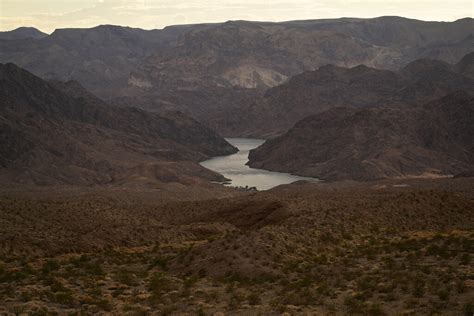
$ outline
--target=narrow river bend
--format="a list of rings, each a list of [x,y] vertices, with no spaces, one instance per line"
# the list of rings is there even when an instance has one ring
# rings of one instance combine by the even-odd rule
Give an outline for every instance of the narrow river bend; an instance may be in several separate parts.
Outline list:
[[[228,142],[240,150],[236,153],[231,155],[211,158],[211,159],[201,162],[201,166],[221,174],[232,181],[226,185],[237,187],[254,187],[259,190],[266,190],[282,184],[288,184],[300,180],[307,180],[316,181],[316,179],[292,175],[287,173],[283,173],[251,168],[247,166],[249,151],[263,144],[266,141],[261,139],[237,138],[225,138]]]

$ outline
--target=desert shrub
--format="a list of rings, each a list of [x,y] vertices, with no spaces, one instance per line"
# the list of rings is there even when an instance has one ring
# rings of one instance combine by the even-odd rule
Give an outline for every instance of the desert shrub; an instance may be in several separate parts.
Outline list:
[[[189,276],[191,277],[186,277],[183,281],[183,287],[186,288],[191,288],[198,280],[198,278],[194,276]]]
[[[201,268],[198,272],[198,274],[199,278],[203,278],[207,276],[207,270],[205,268]]]
[[[158,252],[160,250],[161,246],[159,242],[160,241],[155,241],[154,246],[153,244],[152,252]]]
[[[50,259],[46,261],[43,266],[42,269],[43,274],[48,274],[52,271],[58,270],[60,269],[60,265],[58,261],[53,259]]]
[[[17,282],[22,280],[28,277],[28,275],[24,272],[19,270],[15,270],[7,271],[9,270],[4,270],[2,273],[0,270],[0,283],[8,283]]]
[[[469,253],[465,253],[461,256],[460,263],[463,265],[469,265],[471,261],[471,258]]]
[[[474,315],[474,302],[467,302],[463,307],[463,312],[465,316],[470,316]]]
[[[90,295],[95,298],[99,298],[102,297],[102,290],[99,286],[95,286],[91,288],[86,292]]]
[[[255,292],[248,295],[247,300],[250,305],[257,305],[261,303],[261,301],[260,297],[257,292],[256,294]]]
[[[376,316],[380,316],[385,315],[385,313],[381,306],[378,304],[374,304],[376,303],[372,304],[366,309],[367,313],[367,315]]]
[[[230,302],[229,303],[229,309],[233,310],[234,309],[238,308],[240,306],[244,299],[243,295],[237,291],[233,291],[231,294]]]
[[[88,274],[98,276],[105,275],[105,273],[100,262],[96,261],[91,262],[87,263],[84,265],[84,269]]]
[[[74,300],[71,292],[57,292],[54,297],[56,302],[62,305],[70,306],[73,304]]]
[[[23,302],[27,302],[31,300],[32,298],[32,293],[29,291],[23,291],[20,293],[20,297]]]
[[[171,290],[171,284],[169,280],[165,278],[163,274],[161,273],[155,273],[150,280],[148,285],[148,289],[153,293],[158,294]]]
[[[78,267],[84,265],[82,264],[91,260],[91,259],[88,255],[84,254],[82,254],[82,255],[78,257],[74,257],[70,259],[70,263]]]
[[[112,295],[115,299],[116,298],[121,295],[125,292],[125,288],[121,287],[117,288],[112,291]]]
[[[205,316],[206,314],[203,309],[201,305],[197,311],[197,315],[200,316]]]
[[[121,283],[129,286],[133,286],[137,284],[137,282],[136,277],[134,273],[125,269],[121,269],[116,273],[115,277],[117,281]]]
[[[405,302],[406,307],[409,308],[415,308],[419,303],[420,302],[416,299],[409,299],[409,300]]]
[[[316,303],[317,303],[317,298],[310,289],[306,288],[305,289],[298,291],[287,292],[283,298],[282,303],[286,305],[305,306],[312,305]]]
[[[392,270],[396,269],[396,263],[392,257],[385,257],[384,260],[384,268],[388,270]]]
[[[15,315],[21,315],[25,314],[26,310],[26,306],[20,305],[14,305],[9,308],[10,313],[13,313]]]
[[[362,302],[351,296],[347,296],[344,300],[344,304],[346,307],[349,314],[360,314],[364,313],[364,307]]]
[[[81,303],[84,303],[90,305],[94,305],[101,309],[102,310],[107,311],[111,311],[113,308],[112,303],[111,305],[110,301],[105,298],[100,297],[97,297],[93,298],[89,298],[85,300],[81,301]]]
[[[219,296],[218,292],[215,291],[211,291],[206,293],[205,298],[206,302],[208,303],[212,301],[217,301],[219,297]]]
[[[413,286],[413,293],[414,297],[420,298],[424,296],[425,290],[425,283],[420,279],[418,279],[414,281]]]
[[[296,289],[306,288],[312,285],[313,281],[312,281],[311,277],[307,276],[304,276],[296,282],[292,284],[292,287]]]
[[[465,283],[464,280],[458,280],[456,283],[456,287],[457,293],[461,294],[466,292],[467,287]]]
[[[62,283],[61,283],[56,280],[54,280],[52,284],[50,286],[51,291],[55,293],[58,292],[62,292],[67,291],[67,290]]]
[[[46,316],[52,314],[44,307],[40,308],[38,308],[30,312],[29,316]]]
[[[450,293],[449,288],[444,288],[444,289],[439,290],[437,294],[439,298],[443,301],[447,301],[449,299]]]
[[[98,299],[100,300],[95,301],[95,305],[99,307],[101,309],[106,311],[110,311],[114,308],[113,307],[110,301],[104,298]]]
[[[376,284],[375,283],[370,277],[366,276],[367,277],[363,277],[357,280],[357,284],[358,288],[362,291],[371,291],[375,288]]]
[[[338,242],[338,240],[334,235],[329,232],[323,232],[319,237],[320,242],[325,243],[334,244]]]
[[[149,268],[151,269],[152,268],[157,266],[166,271],[168,270],[168,267],[167,267],[169,259],[165,257],[155,257],[151,263]]]
[[[316,256],[313,258],[313,262],[316,264],[320,264],[323,265],[328,263],[328,258],[326,254],[323,254]]]
[[[342,238],[346,240],[353,240],[352,234],[351,234],[344,230],[342,230],[341,233]]]
[[[322,282],[317,289],[317,293],[321,295],[330,296],[334,291],[326,282]]]

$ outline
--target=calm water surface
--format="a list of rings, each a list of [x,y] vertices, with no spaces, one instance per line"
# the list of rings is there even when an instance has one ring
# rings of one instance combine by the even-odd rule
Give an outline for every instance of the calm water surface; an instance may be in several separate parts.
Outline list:
[[[212,170],[221,174],[225,177],[231,180],[230,186],[255,187],[259,190],[266,190],[282,184],[288,184],[300,180],[309,180],[316,181],[316,179],[297,176],[289,174],[269,171],[251,168],[247,166],[249,151],[263,144],[266,141],[261,139],[237,138],[227,138],[226,140],[234,146],[238,148],[239,152],[228,156],[216,157],[201,163],[205,168]]]

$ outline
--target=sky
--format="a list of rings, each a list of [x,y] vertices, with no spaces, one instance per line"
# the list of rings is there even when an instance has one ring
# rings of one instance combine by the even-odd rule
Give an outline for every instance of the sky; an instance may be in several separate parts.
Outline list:
[[[33,26],[45,32],[50,33],[59,28],[79,27],[84,28],[105,24],[121,25],[149,29],[162,28],[168,25],[210,22],[223,22],[229,20],[277,21],[286,21],[291,20],[348,17],[374,17],[388,15],[394,15],[430,21],[451,21],[466,17],[473,17],[473,0],[437,0],[433,1],[425,0],[370,0],[0,0],[0,31],[11,30],[21,26]]]

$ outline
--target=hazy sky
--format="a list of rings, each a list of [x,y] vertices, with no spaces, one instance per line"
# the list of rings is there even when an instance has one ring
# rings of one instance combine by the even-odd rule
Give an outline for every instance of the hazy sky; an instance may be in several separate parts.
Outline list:
[[[396,15],[425,20],[452,21],[460,18],[473,16],[473,0],[438,0],[434,1],[422,0],[268,0],[0,0],[0,30],[9,30],[22,26],[34,26],[45,32],[51,33],[55,28],[76,27],[89,27],[101,24],[109,24],[124,25],[148,29],[161,28],[167,25],[206,22],[217,22],[240,19],[264,21],[282,21],[300,19],[333,18],[340,17],[373,17],[385,15]]]

